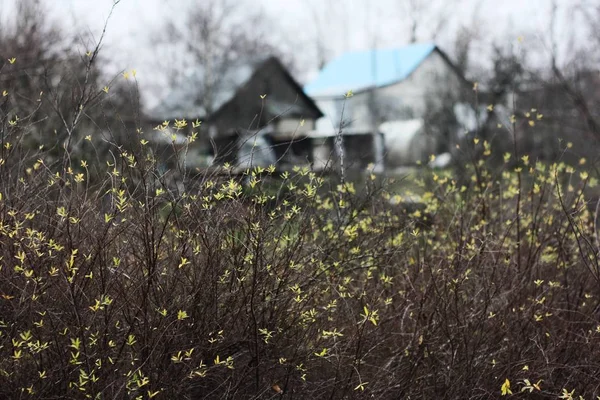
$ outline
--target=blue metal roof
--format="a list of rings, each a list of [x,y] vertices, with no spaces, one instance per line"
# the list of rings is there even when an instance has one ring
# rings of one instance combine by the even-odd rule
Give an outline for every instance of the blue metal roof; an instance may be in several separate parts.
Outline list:
[[[371,87],[378,87],[402,81],[410,75],[435,49],[435,45],[430,43],[414,44],[399,48],[370,50],[346,53],[326,65],[320,72],[316,79],[304,87],[304,91],[310,96],[318,97],[329,96],[341,96],[350,90],[359,91]]]

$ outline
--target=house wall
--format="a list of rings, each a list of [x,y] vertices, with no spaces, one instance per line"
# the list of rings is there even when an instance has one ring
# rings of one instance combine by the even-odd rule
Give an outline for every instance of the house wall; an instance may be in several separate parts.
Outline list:
[[[461,87],[461,81],[454,70],[438,52],[434,52],[425,60],[419,68],[415,70],[411,76],[402,82],[382,88],[377,91],[377,97],[376,101],[385,103],[387,99],[396,103],[396,107],[400,110],[406,109],[412,115],[405,115],[399,119],[422,118],[425,114],[429,105],[434,104],[440,105],[442,97],[438,95],[444,91],[449,90],[453,92],[458,92]]]
[[[277,121],[275,126],[275,130],[278,134],[285,135],[293,135],[304,134],[308,132],[313,130],[315,126],[315,121],[311,119],[305,120],[298,118],[286,118],[284,117]]]
[[[421,118],[425,115],[428,105],[440,101],[442,97],[438,95],[442,90],[459,91],[464,84],[454,70],[446,61],[441,54],[436,51],[431,54],[409,77],[401,82],[376,89],[375,92],[369,91],[360,92],[348,99],[340,98],[316,98],[317,104],[326,115],[317,121],[316,129],[320,131],[334,131],[341,121],[343,108],[343,118],[345,125],[361,130],[371,130],[373,126],[389,120],[399,120]],[[372,114],[375,114],[375,121],[372,120]]]

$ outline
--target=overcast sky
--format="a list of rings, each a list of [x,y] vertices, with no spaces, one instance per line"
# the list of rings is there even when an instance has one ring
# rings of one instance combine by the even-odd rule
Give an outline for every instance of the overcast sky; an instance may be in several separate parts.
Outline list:
[[[282,45],[299,53],[297,58],[303,61],[301,80],[305,81],[315,74],[316,63],[310,63],[314,50],[311,46],[316,31],[314,21],[315,15],[322,20],[332,56],[348,50],[364,49],[372,45],[375,37],[377,46],[386,47],[403,45],[409,41],[409,28],[405,13],[400,5],[404,0],[252,0],[249,4],[255,7],[262,7]],[[482,37],[479,45],[483,48],[474,50],[483,52],[487,43],[496,40],[511,42],[522,36],[526,39],[520,44],[525,48],[538,49],[548,35],[551,0],[455,0],[451,7],[442,8],[452,0],[430,0],[431,4],[436,4],[443,9],[428,9],[424,12],[431,17],[418,33],[420,40],[430,40],[430,26],[441,14],[447,16],[448,22],[435,41],[451,54],[456,29],[462,25],[477,26]],[[135,68],[141,85],[157,73],[151,60],[157,55],[151,51],[150,33],[158,31],[165,18],[184,18],[186,4],[194,0],[120,0],[108,24],[104,55],[111,55],[114,70]],[[112,6],[113,0],[45,0],[52,14],[67,30],[88,31],[98,38]],[[558,38],[575,23],[566,11],[583,0],[557,0],[561,14],[556,33]],[[8,18],[17,0],[0,0],[0,13],[4,19]]]
[[[537,40],[536,34],[544,35],[547,31],[551,0],[455,0],[454,5],[446,10],[453,14],[449,18],[449,26],[439,38],[442,45],[450,41],[453,27],[459,24],[481,23],[484,34],[494,37],[516,37],[525,33],[530,41]],[[380,43],[385,46],[405,44],[408,39],[408,28],[402,18],[402,10],[398,5],[404,0],[336,0],[334,12],[339,15],[331,15],[331,24],[336,25],[335,19],[345,16],[351,22],[345,32],[337,32],[338,47],[348,47],[348,50],[365,48],[370,45],[365,30],[369,28],[375,30]],[[183,16],[188,0],[120,0],[110,21],[106,43],[128,55],[120,54],[133,63],[145,51],[140,47],[150,30],[159,26],[163,19],[170,16]],[[264,8],[266,15],[279,23],[283,35],[290,35],[289,40],[312,35],[312,27],[308,26],[312,17],[309,4],[327,17],[331,10],[325,6],[326,0],[254,0],[249,3]],[[88,29],[98,34],[112,6],[113,0],[48,0],[47,3],[67,28]],[[559,7],[572,6],[582,0],[558,0]],[[478,19],[473,20],[473,14],[478,4],[480,8]],[[19,0],[0,0],[0,4],[14,2]]]

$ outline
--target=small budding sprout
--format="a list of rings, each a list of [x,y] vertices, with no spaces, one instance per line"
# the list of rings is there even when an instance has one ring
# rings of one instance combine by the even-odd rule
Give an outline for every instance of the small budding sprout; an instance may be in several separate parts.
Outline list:
[[[323,348],[321,352],[317,353],[316,351],[314,354],[315,356],[320,357],[321,357],[321,358],[326,356],[328,352],[328,350],[327,348]]]
[[[178,266],[179,269],[189,264],[190,264],[190,262],[187,258],[183,257],[181,257],[181,260]]]
[[[510,382],[508,378],[507,378],[501,387],[501,394],[502,396],[511,395],[513,394],[510,388]]]
[[[179,120],[175,119],[175,123],[174,125],[175,129],[180,130],[184,128],[188,125],[187,121],[185,119]]]
[[[188,318],[188,315],[186,311],[180,310],[179,310],[177,314],[177,318],[178,320],[182,320]]]

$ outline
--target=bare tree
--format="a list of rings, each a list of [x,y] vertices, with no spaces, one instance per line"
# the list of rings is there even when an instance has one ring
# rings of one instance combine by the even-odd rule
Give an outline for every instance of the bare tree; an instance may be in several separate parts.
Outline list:
[[[569,15],[574,18],[579,14],[583,19],[589,40],[593,45],[589,47],[578,45],[581,41],[576,40],[576,33],[572,30],[567,39],[570,44],[570,57],[566,55],[560,59],[556,28],[559,16],[559,7],[556,0],[552,0],[549,28],[551,64],[551,72],[553,77],[563,90],[586,125],[588,131],[596,141],[600,141],[600,118],[593,110],[600,104],[600,100],[591,86],[600,84],[595,76],[598,70],[596,66],[599,54],[594,50],[600,43],[600,2],[596,1],[581,2],[570,8]]]
[[[17,3],[16,13],[10,24],[0,25],[0,87],[2,91],[0,99],[0,130],[3,135],[10,130],[4,129],[11,120],[29,124],[28,133],[23,139],[27,147],[34,149],[41,148],[48,150],[46,154],[56,160],[71,156],[84,151],[84,137],[97,132],[100,148],[108,142],[123,142],[127,137],[125,126],[134,116],[139,104],[125,99],[129,94],[123,85],[109,80],[103,75],[102,68],[104,62],[99,53],[104,33],[96,40],[84,40],[83,36],[67,35],[58,24],[47,17],[48,13],[41,0],[23,0]],[[110,134],[111,130],[119,134]]]
[[[61,33],[56,25],[43,18],[43,8],[38,0],[25,0],[18,3],[14,18],[9,22],[0,25],[0,85],[5,93],[1,109],[6,113],[10,110],[19,109],[21,113],[30,113],[39,108],[39,102],[31,98],[33,93],[37,94],[44,89],[44,80],[49,78],[54,82],[57,78],[49,77],[53,68],[63,60],[61,49],[64,43]]]
[[[451,10],[455,3],[454,1],[442,0],[399,0],[398,5],[401,18],[407,18],[409,26],[409,39],[410,43],[415,43],[421,40],[435,40],[439,34],[443,32],[447,25],[452,14]]]
[[[316,56],[316,63],[319,70],[323,68],[328,61],[332,53],[331,44],[329,40],[328,27],[331,23],[331,16],[328,12],[323,14],[323,7],[328,11],[333,9],[332,2],[328,0],[317,3],[312,2],[309,0],[305,0],[305,4],[309,12],[311,19],[313,29],[314,27],[313,37],[311,41],[314,45]]]
[[[253,4],[231,0],[196,0],[188,3],[184,19],[171,19],[153,35],[153,40],[158,44],[157,51],[172,50],[177,53],[179,60],[166,59],[165,71],[170,77],[169,86],[193,85],[195,94],[192,101],[208,115],[214,112],[219,102],[219,94],[235,85],[237,71],[241,68],[258,62],[271,55],[281,55],[272,43],[270,36],[269,23],[263,11]]]
[[[455,65],[465,77],[470,76],[471,70],[473,63],[478,57],[474,60],[471,54],[474,49],[481,41],[484,36],[484,28],[481,21],[481,9],[484,2],[480,1],[476,3],[471,15],[470,20],[462,22],[455,31],[451,50]]]

